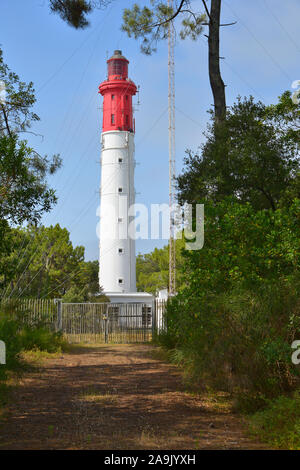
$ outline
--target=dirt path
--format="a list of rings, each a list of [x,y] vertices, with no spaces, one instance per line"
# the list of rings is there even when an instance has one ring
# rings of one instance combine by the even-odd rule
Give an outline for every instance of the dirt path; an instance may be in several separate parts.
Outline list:
[[[47,360],[39,370],[25,374],[15,392],[8,410],[8,417],[0,428],[0,449],[7,449],[170,449],[256,449],[264,447],[245,437],[241,423],[238,417],[225,410],[216,410],[206,402],[185,392],[179,373],[174,367],[152,358],[150,354],[151,346],[145,345],[110,345],[92,348],[82,348],[56,358]]]

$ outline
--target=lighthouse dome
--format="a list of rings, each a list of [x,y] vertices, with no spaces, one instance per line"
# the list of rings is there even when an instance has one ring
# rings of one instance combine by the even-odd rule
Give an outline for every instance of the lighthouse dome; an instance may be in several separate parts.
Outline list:
[[[128,61],[126,62],[130,62],[122,55],[122,51],[120,50],[115,50],[114,53],[109,60],[114,59],[122,59]]]
[[[122,55],[122,51],[120,50],[115,50],[113,56],[107,61],[108,67],[108,77],[111,79],[127,79],[128,75],[128,67],[129,61]]]

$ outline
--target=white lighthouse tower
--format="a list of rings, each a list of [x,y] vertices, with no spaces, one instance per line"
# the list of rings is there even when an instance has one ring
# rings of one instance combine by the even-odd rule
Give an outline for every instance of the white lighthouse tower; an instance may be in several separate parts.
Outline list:
[[[134,172],[135,165],[134,152],[134,143],[135,125],[133,114],[132,97],[137,93],[137,87],[128,77],[128,66],[129,62],[122,54],[121,50],[116,50],[111,58],[107,61],[108,67],[107,79],[100,84],[99,91],[103,98],[103,122],[101,138],[102,148],[101,160],[100,217],[100,243],[99,282],[104,292],[112,302],[148,302],[153,299],[150,294],[136,292],[136,275],[135,242],[134,237],[128,235],[129,226],[132,235],[132,226],[134,222],[129,215],[129,208],[135,203]]]

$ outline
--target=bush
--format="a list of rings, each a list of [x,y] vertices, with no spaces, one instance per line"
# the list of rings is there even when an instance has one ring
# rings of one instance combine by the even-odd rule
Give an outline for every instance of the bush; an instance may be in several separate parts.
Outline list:
[[[5,317],[0,319],[0,339],[5,342],[6,348],[6,365],[0,365],[0,380],[4,380],[6,377],[7,371],[14,369],[18,367],[20,363],[18,357],[22,349],[21,339],[18,333],[19,327],[19,323],[16,321]]]
[[[0,365],[0,381],[5,381],[7,377],[7,372],[22,367],[22,362],[20,359],[20,354],[22,351],[35,350],[45,351],[51,353],[58,352],[64,347],[65,343],[61,333],[51,331],[43,325],[33,325],[29,326],[24,324],[20,316],[14,316],[6,314],[2,314],[0,320],[0,338],[6,345],[6,365]]]
[[[184,286],[177,295],[168,302],[166,313],[168,331],[159,338],[160,344],[177,351],[176,360],[181,357],[181,363],[194,383],[205,383],[220,390],[232,392],[239,396],[238,403],[247,410],[265,405],[264,398],[273,398],[297,388],[300,379],[299,370],[291,361],[293,339],[300,339],[300,286],[299,263],[300,237],[300,200],[296,199],[289,206],[274,211],[268,210],[255,211],[250,204],[239,204],[228,198],[219,203],[205,205],[205,243],[202,250],[188,250],[183,253],[185,260],[183,270]]]
[[[44,327],[34,327],[26,326],[21,329],[20,334],[20,338],[23,350],[36,350],[45,351],[51,353],[57,352],[61,350],[64,345],[64,341],[61,332],[53,332],[48,329]]]
[[[296,281],[289,283],[277,282],[262,286],[255,291],[245,290],[208,296],[204,299],[190,299],[186,302],[184,296],[178,296],[168,303],[166,314],[168,327],[168,332],[158,337],[161,345],[169,349],[180,351],[181,362],[187,370],[192,380],[200,382],[206,381],[209,385],[219,389],[241,395],[240,404],[245,400],[241,398],[245,393],[257,403],[263,403],[264,397],[271,398],[294,389],[299,383],[299,368],[291,363],[291,344],[294,338],[300,338],[299,318],[300,310],[299,298],[300,286]]]
[[[267,408],[254,414],[250,419],[250,431],[252,435],[257,437],[269,444],[281,448],[293,450],[300,450],[300,393],[296,392],[292,397],[282,396],[267,402]]]

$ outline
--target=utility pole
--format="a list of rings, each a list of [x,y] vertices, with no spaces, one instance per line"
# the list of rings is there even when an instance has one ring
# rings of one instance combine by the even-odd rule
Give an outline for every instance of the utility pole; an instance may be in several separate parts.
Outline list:
[[[169,257],[169,296],[175,295],[176,289],[176,257],[175,234],[175,224],[174,215],[172,211],[175,201],[175,65],[174,58],[175,36],[173,22],[170,20],[168,27],[168,100],[169,122],[169,197],[170,219]],[[168,0],[168,6],[173,9],[174,7],[174,0]]]

